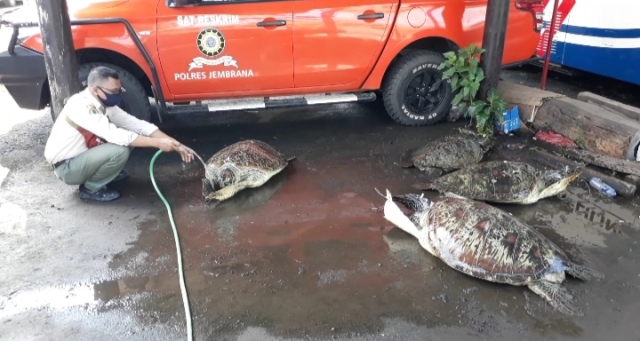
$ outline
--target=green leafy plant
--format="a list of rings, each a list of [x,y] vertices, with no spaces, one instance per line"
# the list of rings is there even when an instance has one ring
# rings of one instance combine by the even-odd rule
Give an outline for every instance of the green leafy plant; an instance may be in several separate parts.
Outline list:
[[[490,89],[487,95],[487,103],[479,100],[472,102],[467,111],[468,115],[476,120],[476,125],[478,132],[484,136],[492,135],[494,132],[493,128],[495,122],[502,123],[504,119],[503,114],[506,108],[506,103],[499,95],[496,89]]]
[[[470,117],[472,121],[475,120],[477,131],[484,136],[492,135],[494,131],[493,127],[495,122],[503,122],[503,113],[506,107],[506,103],[499,95],[496,89],[491,89],[487,94],[487,101],[475,100],[481,83],[485,78],[484,70],[479,65],[479,56],[486,51],[477,47],[473,43],[457,52],[450,52],[444,53],[446,60],[439,65],[438,69],[445,70],[443,74],[443,79],[450,79],[452,90],[456,95],[451,104],[458,106],[461,114],[465,117]]]

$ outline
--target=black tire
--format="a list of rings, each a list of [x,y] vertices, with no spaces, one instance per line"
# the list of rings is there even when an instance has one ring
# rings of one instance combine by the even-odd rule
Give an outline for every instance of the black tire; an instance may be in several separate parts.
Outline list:
[[[444,120],[451,109],[454,95],[449,81],[441,81],[443,71],[436,68],[446,59],[441,53],[420,50],[413,52],[405,56],[393,65],[389,71],[389,75],[382,86],[383,100],[386,110],[393,120],[402,125],[411,126],[429,126]],[[412,104],[421,99],[423,103],[431,103],[421,111],[419,107]],[[424,85],[425,78],[421,79],[424,74],[430,76],[428,84]],[[420,90],[415,91],[413,84],[419,84]],[[410,101],[407,93],[412,92]]]
[[[148,97],[141,83],[129,72],[122,68],[112,64],[100,62],[96,63],[87,63],[79,66],[79,77],[82,89],[86,89],[86,84],[89,72],[94,68],[100,66],[108,67],[116,71],[120,77],[120,79],[122,86],[126,91],[122,94],[123,100],[118,106],[130,114],[139,119],[149,122],[151,117],[151,111]]]

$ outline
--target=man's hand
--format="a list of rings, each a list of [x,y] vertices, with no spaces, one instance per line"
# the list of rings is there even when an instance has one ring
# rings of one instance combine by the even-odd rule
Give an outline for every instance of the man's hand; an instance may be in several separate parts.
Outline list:
[[[159,138],[158,144],[158,148],[166,152],[175,151],[179,153],[183,161],[187,163],[193,161],[194,156],[190,150],[174,139],[169,137],[170,138]]]
[[[158,138],[157,141],[157,147],[163,151],[166,152],[177,151],[180,146],[179,142],[171,138]]]
[[[178,150],[177,150],[180,154],[183,161],[188,163],[192,161],[193,161],[194,157],[193,153],[189,149],[184,146],[180,144],[179,145]]]
[[[131,144],[131,146],[136,147],[153,147],[158,148],[166,152],[170,152],[175,151],[179,153],[183,161],[187,163],[193,161],[194,157],[193,152],[185,146],[173,138],[167,135],[159,130],[157,130],[148,137],[142,136],[138,136]]]

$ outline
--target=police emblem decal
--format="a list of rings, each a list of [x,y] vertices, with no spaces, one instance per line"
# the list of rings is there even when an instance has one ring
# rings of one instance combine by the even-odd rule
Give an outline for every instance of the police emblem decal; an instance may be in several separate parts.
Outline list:
[[[214,28],[205,28],[198,34],[197,39],[197,47],[201,53],[208,57],[214,57],[220,54],[224,50],[225,46],[225,39],[222,33],[218,30]]]

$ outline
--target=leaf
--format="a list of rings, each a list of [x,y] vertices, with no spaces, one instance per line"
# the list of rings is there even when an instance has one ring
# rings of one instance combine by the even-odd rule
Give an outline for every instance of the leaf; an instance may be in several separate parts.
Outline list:
[[[478,70],[478,66],[476,62],[475,66],[473,63],[471,63],[468,68],[469,72],[470,75],[475,78],[477,77]]]
[[[479,82],[480,82],[485,79],[485,74],[483,69],[482,68],[478,68],[476,77],[474,78]]]
[[[454,91],[457,90],[458,80],[459,82],[459,76],[458,74],[454,74],[451,80],[451,84],[452,88]]]
[[[469,94],[470,88],[468,87],[466,87],[463,89],[464,97],[467,97]]]
[[[483,108],[484,108],[486,104],[484,102],[480,101],[474,101],[470,106],[470,112],[471,116],[475,116],[479,113],[480,113]]]
[[[455,105],[459,104],[461,101],[463,97],[463,93],[461,92],[459,92],[454,98],[452,102]]]
[[[448,59],[452,59],[456,57],[456,53],[452,51],[448,51],[450,52],[445,52],[443,55],[444,57]]]
[[[481,84],[481,82],[477,80],[472,84],[471,85],[475,91],[479,91],[478,90]]]
[[[497,112],[497,113],[501,113],[505,111],[506,107],[506,102],[500,99],[501,100],[497,100],[492,106],[493,110]]]
[[[454,68],[450,68],[443,72],[443,77],[445,78],[449,78],[457,71]]]
[[[487,105],[484,101],[478,100],[471,102],[471,106],[476,107],[478,111],[480,109]]]
[[[479,82],[474,82],[474,83],[470,85],[471,89],[471,96],[472,98],[476,98],[478,90],[479,90],[480,84]]]
[[[487,118],[484,114],[484,110],[481,110],[476,116],[477,127],[483,127],[487,124],[488,116]]]

